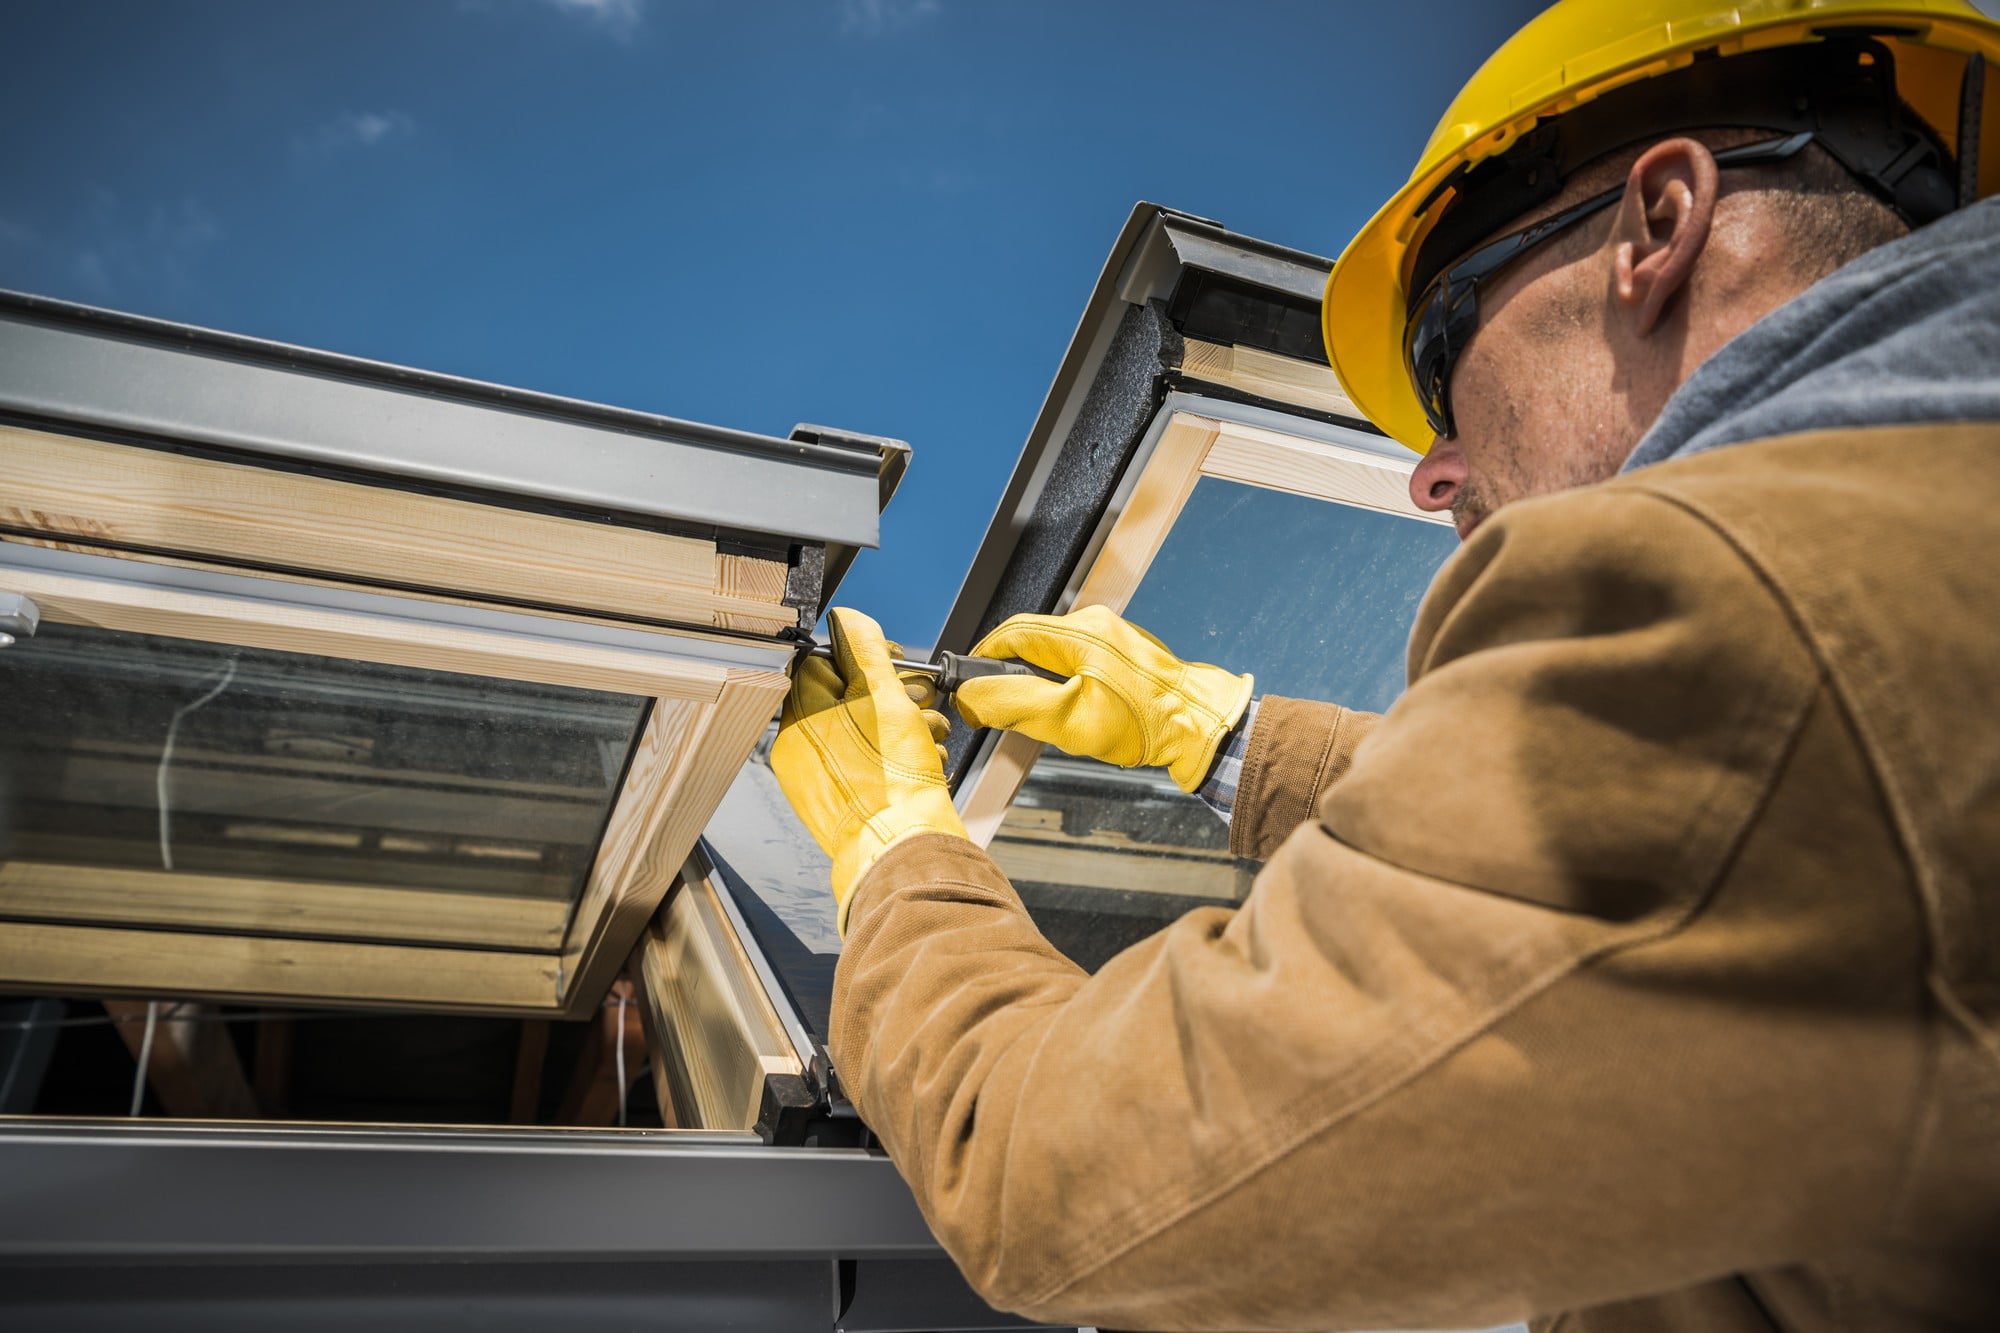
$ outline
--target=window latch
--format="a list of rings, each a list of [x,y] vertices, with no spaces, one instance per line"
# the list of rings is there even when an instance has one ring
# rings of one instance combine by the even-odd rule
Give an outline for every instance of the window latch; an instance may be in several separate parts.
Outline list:
[[[40,615],[39,607],[32,599],[22,594],[0,591],[0,648],[11,646],[20,638],[34,636],[38,627]]]

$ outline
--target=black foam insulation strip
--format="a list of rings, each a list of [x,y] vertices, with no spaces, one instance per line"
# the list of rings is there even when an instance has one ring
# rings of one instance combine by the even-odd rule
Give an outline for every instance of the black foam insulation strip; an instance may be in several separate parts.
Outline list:
[[[811,617],[803,626],[809,630],[823,608],[826,556],[825,546],[817,544],[802,544],[795,549],[795,557],[789,566],[782,604],[811,612]]]
[[[1070,577],[1159,404],[1164,374],[1180,365],[1183,341],[1168,319],[1164,302],[1127,308],[1032,509],[975,636],[980,637],[1010,615],[1025,612],[1049,614]],[[976,736],[969,727],[956,726],[947,742],[952,774],[959,772]]]

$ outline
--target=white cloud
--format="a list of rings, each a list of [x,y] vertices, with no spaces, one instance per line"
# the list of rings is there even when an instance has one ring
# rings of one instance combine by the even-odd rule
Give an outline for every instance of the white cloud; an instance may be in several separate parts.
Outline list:
[[[629,42],[636,33],[644,17],[645,0],[543,0],[559,11],[585,18],[621,42]]]
[[[407,116],[395,112],[387,113],[364,112],[352,114],[347,120],[346,126],[360,144],[369,145],[376,143],[394,133],[408,131],[412,124]]]
[[[311,132],[295,140],[295,149],[303,154],[328,153],[349,149],[373,147],[393,138],[404,137],[414,134],[416,127],[414,119],[400,110],[343,111]]]
[[[843,33],[872,36],[907,27],[940,12],[940,0],[839,0],[840,28]]]

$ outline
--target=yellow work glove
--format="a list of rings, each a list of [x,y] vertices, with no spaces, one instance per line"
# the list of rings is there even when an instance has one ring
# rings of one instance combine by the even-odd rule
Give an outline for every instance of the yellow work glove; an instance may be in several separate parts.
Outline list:
[[[1075,755],[1099,759],[1123,767],[1162,766],[1183,790],[1193,792],[1206,777],[1220,744],[1243,714],[1251,696],[1253,678],[1210,665],[1180,661],[1153,636],[1102,606],[1088,606],[1064,616],[1017,615],[1008,619],[972,649],[975,656],[1018,659],[1070,678],[1061,683],[1031,676],[985,676],[964,681],[953,697],[960,714],[974,726],[1013,729]]]
[[[837,926],[844,937],[853,887],[881,854],[901,839],[927,830],[966,836],[944,780],[942,743],[950,724],[943,714],[920,708],[910,691],[928,687],[901,680],[890,662],[898,653],[873,619],[854,611],[836,608],[829,616],[835,660],[806,656],[797,666],[770,756],[771,767],[795,812],[832,862],[831,885],[837,908]]]

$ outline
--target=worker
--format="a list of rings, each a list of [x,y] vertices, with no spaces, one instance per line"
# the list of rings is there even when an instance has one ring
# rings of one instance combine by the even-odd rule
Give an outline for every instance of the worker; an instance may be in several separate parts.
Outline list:
[[[934,748],[946,718],[910,698],[873,621],[835,611],[836,658],[798,673],[771,760],[800,816],[829,853],[843,939],[829,1040],[843,1083],[976,1290],[1034,1320],[1144,1329],[1468,1328],[1524,1319],[1565,1330],[2000,1329],[2000,368],[2000,199],[1998,25],[1964,0],[1563,0],[1512,37],[1465,85],[1405,186],[1344,250],[1325,293],[1327,350],[1355,404],[1422,457],[1411,498],[1455,517],[1462,540],[1417,614],[1405,694],[1381,717],[1266,695],[1224,667],[1189,663],[1102,608],[1006,621],[977,648],[1068,676],[970,680],[957,696],[963,717],[1116,763],[1154,765],[1229,811],[1231,849],[1264,865],[1241,907],[1197,909],[1088,976],[1045,941],[995,863],[964,835]]]

